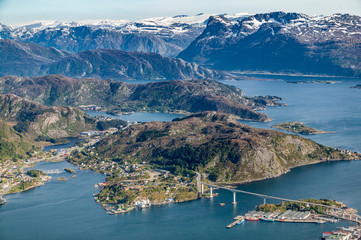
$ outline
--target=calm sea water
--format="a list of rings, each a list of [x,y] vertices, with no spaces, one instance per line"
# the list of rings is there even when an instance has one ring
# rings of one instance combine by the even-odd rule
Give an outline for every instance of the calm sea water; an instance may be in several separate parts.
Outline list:
[[[77,177],[65,182],[57,182],[56,178],[70,175],[64,171],[59,174],[53,174],[53,180],[41,187],[23,193],[6,196],[8,203],[0,207],[0,239],[297,239],[318,239],[322,232],[335,229],[339,226],[347,225],[347,223],[316,225],[317,224],[300,224],[249,222],[229,230],[224,227],[231,222],[233,217],[253,209],[255,205],[261,204],[264,200],[251,196],[237,194],[238,205],[234,207],[230,202],[233,194],[225,191],[219,191],[219,196],[211,200],[205,199],[133,211],[123,215],[107,215],[100,205],[94,202],[92,194],[98,192],[92,185],[104,180],[104,176],[88,171],[77,171]],[[274,124],[286,121],[301,121],[312,127],[337,133],[312,136],[310,138],[326,145],[354,150],[361,152],[361,90],[348,88],[358,82],[346,80],[341,83],[332,85],[316,84],[290,84],[278,81],[258,81],[224,82],[228,84],[232,84],[244,90],[247,95],[277,95],[283,97],[288,106],[269,108],[265,112],[275,120],[270,123],[249,123],[254,126],[268,128]],[[329,198],[345,202],[349,206],[361,210],[361,161],[343,161],[300,167],[278,178],[239,185],[240,189],[291,198]],[[35,168],[45,170],[61,170],[71,165],[62,161],[61,163],[39,163]],[[227,202],[225,207],[218,206],[219,202]],[[164,119],[174,118],[166,114]]]

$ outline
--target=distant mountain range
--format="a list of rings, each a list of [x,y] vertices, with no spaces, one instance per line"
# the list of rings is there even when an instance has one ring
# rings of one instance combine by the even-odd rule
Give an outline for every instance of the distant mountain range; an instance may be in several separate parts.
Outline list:
[[[192,42],[188,48],[181,52],[178,56],[183,59],[216,69],[230,70],[235,71],[264,72],[292,74],[314,74],[356,77],[361,77],[361,17],[344,14],[336,14],[329,16],[321,16],[311,17],[304,14],[277,12],[261,14],[248,16],[241,19],[230,19],[224,16],[211,17],[208,21],[207,27],[199,37]]]
[[[125,20],[86,20],[77,22],[71,21],[40,21],[18,26],[10,26],[0,25],[0,38],[9,39],[25,42],[32,42],[44,47],[54,47],[60,50],[75,52],[105,48],[127,51],[131,51],[154,52],[169,57],[174,57],[185,48],[197,37],[201,34],[205,27],[210,14],[199,14],[195,16],[182,15],[171,17],[165,17],[151,18],[133,22]],[[238,17],[236,15],[228,17]]]
[[[33,65],[36,70],[17,68],[27,73],[36,72],[36,74],[22,76],[31,76],[57,73],[73,77],[105,77],[122,79],[153,78],[167,79],[212,78],[218,74],[178,60],[162,58],[158,55],[148,55],[143,52],[159,53],[164,57],[177,57],[189,62],[193,62],[208,68],[247,73],[267,73],[325,75],[355,77],[361,77],[361,17],[345,14],[336,14],[329,16],[310,16],[299,13],[272,12],[263,14],[210,15],[202,14],[190,17],[185,15],[154,18],[133,22],[125,20],[90,20],[75,22],[41,21],[19,26],[10,26],[0,25],[0,38],[13,40],[24,43],[35,43],[40,54],[36,54]],[[61,52],[54,49],[40,50],[39,46],[56,48]],[[125,64],[129,59],[135,64],[133,68]],[[64,59],[54,59],[55,55],[63,55]],[[137,54],[133,53],[126,54],[120,51],[142,52]],[[154,64],[162,65],[162,69],[156,68]],[[19,56],[28,60],[29,56]],[[46,67],[40,63],[47,61]],[[0,54],[4,55],[4,51],[0,49]],[[50,56],[43,56],[44,51]],[[30,45],[20,45],[21,48]]]
[[[25,77],[40,76],[50,74],[61,74],[67,76],[76,78],[89,77],[107,79],[105,78],[126,80],[143,79],[165,79],[169,80],[176,79],[221,79],[234,78],[230,74],[220,71],[207,69],[196,64],[187,62],[181,59],[175,59],[164,57],[158,54],[141,52],[125,52],[120,50],[104,49],[89,50],[75,54],[53,48],[47,48],[39,46],[33,43],[22,43],[11,40],[0,40],[0,76],[8,75],[27,76]]]
[[[282,98],[270,96],[246,97],[243,91],[233,86],[227,85],[214,81],[202,80],[182,81],[178,80],[155,82],[144,84],[130,84],[119,81],[92,79],[77,79],[69,78],[59,75],[44,76],[46,77],[28,78],[16,77],[12,76],[0,78],[0,94],[15,94],[21,97],[37,101],[50,106],[69,106],[92,105],[107,107],[110,112],[117,113],[134,111],[163,112],[188,112],[192,113],[210,110],[226,113],[233,114],[243,119],[258,121],[267,121],[271,120],[268,116],[255,110],[263,109],[267,106],[279,106],[284,104],[277,102]]]

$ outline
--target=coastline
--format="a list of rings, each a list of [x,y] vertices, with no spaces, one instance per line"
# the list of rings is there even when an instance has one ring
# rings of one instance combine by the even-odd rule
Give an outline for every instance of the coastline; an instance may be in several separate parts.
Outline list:
[[[35,184],[25,188],[19,191],[17,191],[11,192],[12,189],[11,189],[7,192],[0,196],[0,198],[1,198],[7,195],[19,193],[23,192],[39,187],[43,185],[47,182],[51,180],[53,178],[50,176],[44,176],[44,178],[37,182],[35,182]],[[19,183],[12,186],[13,187],[15,187],[21,183],[19,181]]]
[[[251,75],[267,76],[267,75],[271,76],[290,77],[299,77],[318,78],[332,78],[336,79],[338,78],[343,79],[341,78],[352,79],[359,79],[359,78],[343,76],[327,75],[316,74],[312,74],[292,73],[288,73],[274,72],[254,71],[229,71],[234,74],[239,74],[244,76]],[[278,79],[280,80],[278,81],[286,81],[284,80]],[[267,79],[270,80],[274,80],[272,79]]]
[[[18,174],[21,174],[21,179],[16,181],[11,184],[7,184],[7,186],[6,187],[1,189],[0,192],[0,200],[3,196],[11,194],[24,192],[43,185],[52,179],[52,177],[46,174],[37,177],[33,177],[26,175],[26,171],[27,169],[35,166],[35,164],[44,161],[51,161],[55,159],[61,158],[61,161],[64,161],[64,157],[60,158],[57,154],[56,156],[38,158],[24,163],[24,165],[18,166],[14,168],[10,168],[14,171],[18,171]],[[24,188],[15,188],[17,187],[22,184]],[[30,183],[30,185],[25,187],[24,183]]]
[[[240,181],[222,182],[216,182],[214,183],[221,184],[226,186],[228,185],[232,186],[241,185],[246,183],[250,183],[254,182],[263,181],[269,179],[277,178],[290,172],[294,169],[306,166],[308,166],[325,163],[332,162],[341,162],[346,161],[344,162],[353,161],[361,161],[361,159],[341,159],[336,160],[320,160],[316,162],[306,163],[292,167],[291,167],[286,171],[276,176],[271,177],[267,177],[250,180]]]
[[[292,167],[285,172],[273,177],[268,177],[250,180],[248,180],[237,182],[215,182],[215,184],[227,186],[229,186],[232,188],[236,188],[240,185],[247,183],[262,181],[269,179],[277,178],[292,171],[292,169],[293,169],[305,166],[313,165],[330,162],[352,161],[357,161],[361,160],[361,159],[352,159],[350,160],[322,160],[315,162],[311,163],[307,163]],[[168,201],[152,203],[148,206],[146,207],[155,206],[161,206],[166,205],[172,203],[181,203],[191,201],[198,200],[202,198],[209,198],[205,193],[202,197],[199,193],[197,197],[193,199],[189,199],[178,201]],[[127,210],[116,210],[113,208],[109,208],[108,204],[102,202],[95,197],[95,201],[101,204],[108,214],[113,214],[111,215],[129,212],[137,208],[138,207],[134,206],[131,209]],[[213,196],[218,196],[218,193],[213,193]],[[115,205],[117,204],[113,204],[111,205]],[[142,208],[144,207],[140,207],[138,208]]]

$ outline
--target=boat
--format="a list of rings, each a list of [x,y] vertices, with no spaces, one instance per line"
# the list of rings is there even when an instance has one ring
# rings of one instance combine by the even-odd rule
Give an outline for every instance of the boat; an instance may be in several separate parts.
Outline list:
[[[245,220],[250,221],[259,221],[259,218],[255,217],[246,217]]]
[[[318,224],[325,224],[326,222],[322,220],[316,220],[315,223]]]
[[[0,205],[4,205],[6,202],[6,200],[0,197]]]
[[[242,216],[242,218],[239,218],[237,224],[238,225],[240,225],[245,222],[245,220]]]
[[[224,205],[225,207],[225,203],[219,203],[219,205],[223,207]]]
[[[260,218],[261,221],[269,222],[273,222],[276,220],[269,218]]]

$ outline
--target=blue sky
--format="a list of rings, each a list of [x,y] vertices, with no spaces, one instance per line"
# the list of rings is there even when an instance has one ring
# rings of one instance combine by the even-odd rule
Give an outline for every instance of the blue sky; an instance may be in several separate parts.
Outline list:
[[[227,13],[231,14],[239,12],[257,13],[261,12],[280,11],[285,11],[300,12],[312,15],[320,14],[327,15],[334,13],[349,13],[361,16],[361,0],[175,0],[76,0],[0,0],[0,23],[7,24],[11,24],[22,23],[37,20],[71,20],[94,19],[120,19],[137,20],[150,17],[165,16],[172,16],[181,14],[194,15],[198,13],[214,13],[216,14]]]

